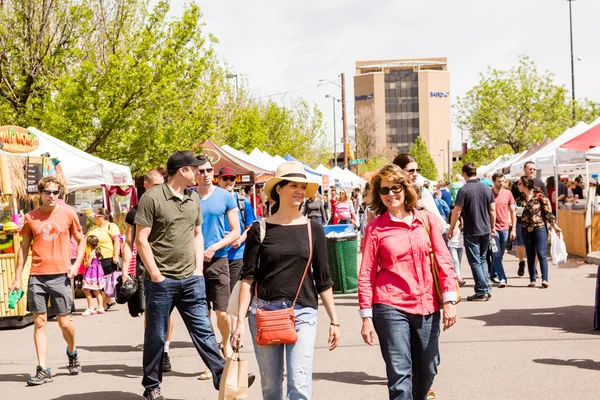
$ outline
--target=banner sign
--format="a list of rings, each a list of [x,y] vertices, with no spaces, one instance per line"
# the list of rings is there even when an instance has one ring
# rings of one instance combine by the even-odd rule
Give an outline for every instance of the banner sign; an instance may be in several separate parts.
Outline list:
[[[9,153],[27,153],[36,150],[39,146],[39,138],[33,133],[24,128],[16,126],[2,126],[0,129],[0,143],[2,143],[2,150],[3,150]]]

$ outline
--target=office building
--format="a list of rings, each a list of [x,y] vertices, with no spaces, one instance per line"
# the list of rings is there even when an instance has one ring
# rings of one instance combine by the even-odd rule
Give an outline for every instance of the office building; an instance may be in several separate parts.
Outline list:
[[[361,108],[365,107],[373,113],[373,118],[376,122],[374,132],[377,145],[388,144],[396,153],[408,152],[412,143],[420,136],[426,144],[436,164],[440,177],[448,170],[448,157],[452,156],[448,151],[451,138],[450,76],[448,71],[446,58],[428,58],[426,59],[405,59],[360,61],[356,61],[356,74],[354,78],[355,115],[361,115]]]

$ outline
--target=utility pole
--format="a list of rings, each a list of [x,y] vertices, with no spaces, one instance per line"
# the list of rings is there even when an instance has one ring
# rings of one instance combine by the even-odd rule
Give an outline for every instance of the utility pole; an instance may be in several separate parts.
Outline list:
[[[344,155],[344,168],[348,170],[348,153],[346,148],[346,144],[348,143],[347,129],[346,110],[346,105],[345,82],[345,74],[341,72],[341,87],[342,95],[341,93],[342,109],[343,131]]]
[[[575,85],[574,62],[573,39],[573,34],[572,11],[572,5],[571,3],[575,0],[567,0],[569,4],[570,29],[570,36],[571,58],[571,63],[572,97],[572,107],[573,121],[576,121],[576,117],[575,96]]]

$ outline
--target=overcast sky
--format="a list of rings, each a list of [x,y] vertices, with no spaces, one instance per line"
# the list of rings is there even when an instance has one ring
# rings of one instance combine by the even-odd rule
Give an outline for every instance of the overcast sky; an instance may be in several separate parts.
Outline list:
[[[537,64],[539,69],[554,72],[557,83],[570,88],[569,10],[567,0],[507,0],[499,1],[477,0],[370,0],[308,0],[300,1],[278,0],[194,0],[201,6],[207,31],[219,38],[217,49],[220,58],[226,60],[234,72],[244,76],[255,96],[286,92],[285,96],[273,96],[274,100],[288,104],[297,96],[316,103],[323,112],[328,134],[332,139],[332,100],[324,98],[326,94],[339,95],[339,89],[333,85],[317,87],[319,78],[335,80],[340,72],[346,73],[349,118],[353,118],[353,80],[355,60],[425,57],[448,57],[448,69],[451,75],[451,94],[453,101],[478,83],[479,75],[489,66],[506,70],[517,63],[519,55],[529,55]],[[573,2],[574,45],[576,59],[580,54],[582,61],[575,61],[576,98],[586,97],[600,104],[600,0],[578,0]],[[172,0],[173,12],[179,14],[188,0]],[[460,132],[453,128],[453,148],[460,148]],[[338,123],[338,141],[342,124]]]

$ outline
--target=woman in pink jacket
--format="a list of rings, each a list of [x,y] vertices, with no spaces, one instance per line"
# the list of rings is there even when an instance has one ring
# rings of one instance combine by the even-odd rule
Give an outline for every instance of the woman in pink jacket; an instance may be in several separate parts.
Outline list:
[[[441,321],[445,331],[456,322],[456,277],[453,271],[452,260],[438,226],[437,218],[427,211],[417,211],[418,193],[403,171],[397,165],[386,165],[372,180],[372,189],[366,201],[378,216],[366,228],[364,250],[360,272],[358,289],[363,341],[373,346],[376,332],[379,339],[381,350],[386,366],[390,399],[425,399],[435,377],[439,360],[439,348],[438,343]],[[429,255],[431,246],[437,262],[443,295],[443,304],[437,299]],[[423,218],[427,218],[430,226],[431,238],[425,228]]]

